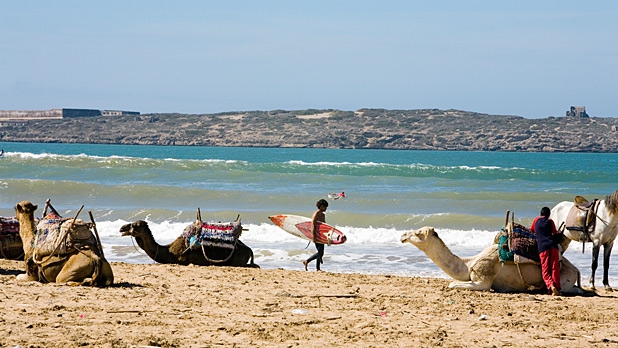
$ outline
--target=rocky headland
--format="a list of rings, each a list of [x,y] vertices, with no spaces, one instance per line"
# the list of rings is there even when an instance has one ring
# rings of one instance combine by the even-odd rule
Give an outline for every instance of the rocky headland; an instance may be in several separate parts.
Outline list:
[[[491,115],[457,110],[424,109],[409,110],[362,109],[355,111],[327,110],[310,110],[296,111],[277,110],[265,111],[230,112],[213,114],[152,114],[113,116],[83,117],[45,120],[31,120],[21,125],[0,125],[0,141],[13,142],[95,143],[102,144],[209,146],[324,148],[391,149],[485,151],[568,152],[618,152],[618,118],[575,117],[571,116],[529,119],[518,116]]]

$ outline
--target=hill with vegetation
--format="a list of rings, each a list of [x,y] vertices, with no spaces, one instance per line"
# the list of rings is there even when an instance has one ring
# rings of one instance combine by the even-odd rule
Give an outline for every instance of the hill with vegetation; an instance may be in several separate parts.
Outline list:
[[[492,115],[456,110],[423,109],[413,110],[362,109],[355,111],[327,110],[311,110],[289,111],[284,110],[233,112],[210,114],[152,114],[117,116],[84,117],[52,120],[32,120],[21,126],[0,126],[0,141],[19,142],[47,142],[149,145],[218,146],[267,147],[444,150],[493,151],[576,152],[618,152],[618,118],[551,117],[540,119],[528,119],[517,116]]]

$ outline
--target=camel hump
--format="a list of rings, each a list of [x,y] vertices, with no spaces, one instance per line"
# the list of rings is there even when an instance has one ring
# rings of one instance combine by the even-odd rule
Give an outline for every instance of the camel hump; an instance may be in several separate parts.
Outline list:
[[[578,195],[576,197],[575,195],[574,203],[577,205],[582,205],[588,202],[588,200],[582,196]]]

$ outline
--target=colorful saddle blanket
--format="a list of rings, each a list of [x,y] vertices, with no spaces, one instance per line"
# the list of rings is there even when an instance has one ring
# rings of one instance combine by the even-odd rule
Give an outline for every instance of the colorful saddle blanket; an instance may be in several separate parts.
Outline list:
[[[0,217],[0,236],[11,235],[19,234],[19,221],[14,217]]]
[[[185,244],[187,248],[195,248],[203,246],[215,247],[231,249],[235,248],[236,241],[240,236],[242,232],[242,226],[240,222],[219,223],[205,222],[196,222],[186,227],[183,232],[183,236],[185,240]]]
[[[53,253],[58,255],[62,255],[70,253],[78,249],[89,247],[94,250],[98,250],[98,245],[89,225],[80,219],[76,219],[72,224],[73,218],[63,218],[55,214],[48,214],[45,218],[41,219],[37,225],[37,230],[34,242],[34,246],[38,257],[50,255]],[[66,231],[71,227],[70,232]]]

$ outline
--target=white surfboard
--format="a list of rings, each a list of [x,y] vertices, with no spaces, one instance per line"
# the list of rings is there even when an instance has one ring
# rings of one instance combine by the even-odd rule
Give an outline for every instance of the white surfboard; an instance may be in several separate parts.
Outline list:
[[[312,240],[311,226],[312,220],[311,218],[295,215],[280,214],[280,215],[269,216],[270,220],[285,231],[297,237],[307,240]],[[336,228],[325,223],[318,222],[318,231],[317,242],[323,244],[332,245],[343,244],[348,238],[340,231]]]

